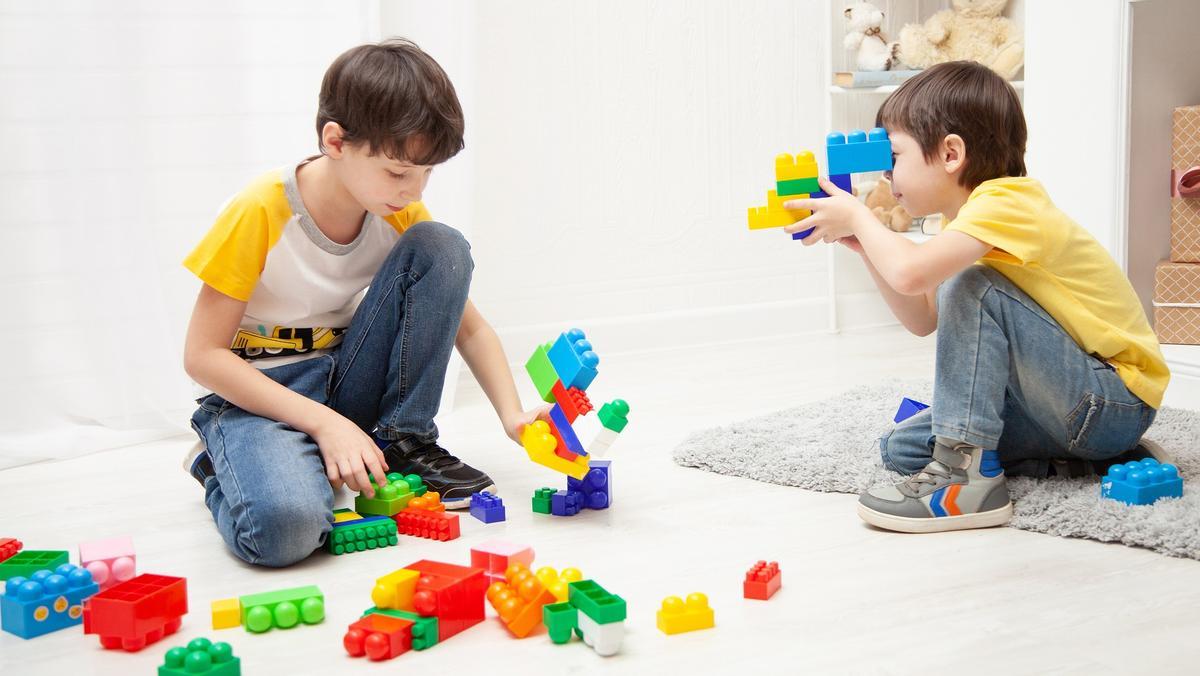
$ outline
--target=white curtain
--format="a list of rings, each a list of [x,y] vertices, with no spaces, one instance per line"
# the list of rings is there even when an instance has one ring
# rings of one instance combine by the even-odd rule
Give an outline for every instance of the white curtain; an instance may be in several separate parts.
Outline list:
[[[371,1],[296,1],[19,0],[0,3],[0,324],[0,467],[85,453],[186,432],[194,391],[181,366],[182,340],[198,283],[179,263],[210,225],[220,204],[257,174],[315,152],[315,109],[321,74],[336,55],[353,45],[379,39],[379,5]]]

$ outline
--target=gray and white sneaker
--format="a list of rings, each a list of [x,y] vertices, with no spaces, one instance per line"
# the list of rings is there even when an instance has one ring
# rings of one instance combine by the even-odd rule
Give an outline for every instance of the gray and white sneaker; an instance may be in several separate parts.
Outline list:
[[[872,488],[860,495],[858,515],[869,524],[892,531],[922,533],[990,527],[1006,524],[1013,513],[998,452],[960,443],[951,448],[939,439],[934,448],[932,461],[920,472],[895,485]]]

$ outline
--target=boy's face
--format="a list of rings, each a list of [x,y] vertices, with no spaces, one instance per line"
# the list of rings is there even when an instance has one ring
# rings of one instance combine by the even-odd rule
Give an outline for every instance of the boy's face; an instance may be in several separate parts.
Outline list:
[[[411,202],[420,200],[432,170],[432,166],[418,165],[390,158],[383,153],[369,154],[369,147],[346,144],[343,150],[338,172],[346,189],[365,210],[380,216],[387,216],[401,210]]]
[[[947,155],[945,143],[941,144],[934,158],[927,160],[917,141],[904,131],[889,131],[893,154],[893,169],[888,173],[892,181],[892,190],[899,203],[914,217],[943,212],[945,197],[953,193],[957,183],[957,170],[961,163],[961,158]]]

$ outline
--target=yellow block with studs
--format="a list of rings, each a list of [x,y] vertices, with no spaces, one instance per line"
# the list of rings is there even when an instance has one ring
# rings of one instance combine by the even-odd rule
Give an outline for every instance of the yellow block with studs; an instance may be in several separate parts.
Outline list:
[[[665,598],[660,609],[657,614],[657,627],[666,634],[674,634],[715,627],[715,615],[713,609],[709,606],[707,596],[697,591],[688,595],[686,602],[675,595]]]
[[[818,167],[814,154],[810,151],[803,151],[794,156],[784,153],[777,155],[775,161],[775,169],[776,181],[783,181],[807,178],[816,178],[818,174]]]

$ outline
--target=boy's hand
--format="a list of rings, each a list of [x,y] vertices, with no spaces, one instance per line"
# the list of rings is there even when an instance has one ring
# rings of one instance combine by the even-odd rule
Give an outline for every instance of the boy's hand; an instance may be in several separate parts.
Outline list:
[[[518,444],[521,444],[521,434],[526,426],[540,419],[548,421],[549,412],[552,407],[549,405],[544,405],[528,411],[517,411],[501,421],[508,437]]]
[[[852,235],[852,236],[845,237],[837,240],[837,243],[841,244],[852,251],[861,255],[864,255],[864,250],[857,237]]]
[[[369,498],[374,498],[374,492],[367,472],[374,476],[377,485],[386,485],[386,462],[382,452],[371,437],[349,419],[335,413],[328,422],[314,430],[312,435],[318,446],[325,464],[327,477],[335,488],[344,482],[350,489],[361,492]]]
[[[785,208],[810,210],[812,215],[784,228],[785,232],[794,233],[814,228],[813,232],[800,241],[807,247],[822,241],[831,243],[855,234],[855,227],[865,219],[875,220],[867,207],[851,194],[839,188],[826,177],[819,177],[819,184],[828,197],[791,200],[782,204]]]

